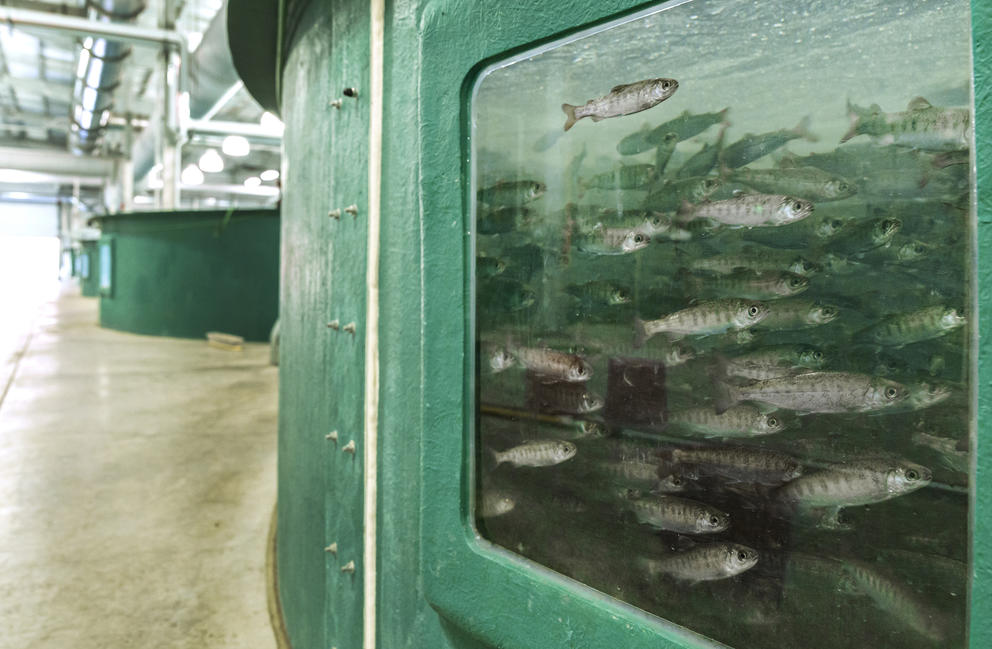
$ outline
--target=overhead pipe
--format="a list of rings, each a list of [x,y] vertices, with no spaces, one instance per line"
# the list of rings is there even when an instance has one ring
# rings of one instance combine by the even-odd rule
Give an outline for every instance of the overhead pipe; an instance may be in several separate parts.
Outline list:
[[[168,46],[177,48],[180,59],[180,65],[178,83],[178,94],[189,93],[189,67],[190,55],[187,41],[178,31],[146,27],[125,23],[105,22],[70,16],[39,11],[0,6],[0,23],[30,31],[53,31],[82,37],[103,38],[139,46],[152,47]]]

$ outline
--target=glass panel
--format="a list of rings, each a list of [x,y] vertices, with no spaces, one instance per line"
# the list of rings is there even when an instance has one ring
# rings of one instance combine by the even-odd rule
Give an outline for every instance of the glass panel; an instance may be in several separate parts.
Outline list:
[[[100,276],[99,278],[101,295],[107,296],[111,295],[112,289],[112,270],[113,252],[112,243],[108,242],[100,242]]]
[[[819,649],[965,647],[968,581],[968,488],[973,412],[973,237],[969,4],[962,0],[926,2],[730,2],[667,5],[503,61],[481,75],[472,104],[476,374],[476,524],[484,539],[735,649],[815,646]]]

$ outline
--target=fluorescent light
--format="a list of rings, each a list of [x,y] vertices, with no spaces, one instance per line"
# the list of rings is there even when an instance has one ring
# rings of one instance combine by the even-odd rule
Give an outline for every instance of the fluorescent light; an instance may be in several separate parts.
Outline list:
[[[142,195],[136,195],[133,199],[134,204],[139,205],[149,205],[154,203],[154,198],[150,196]]]
[[[285,126],[282,121],[272,113],[265,111],[260,119],[260,125],[267,130],[270,130],[276,132],[281,135]]]
[[[250,151],[250,145],[248,140],[242,136],[232,135],[227,137],[223,140],[222,147],[223,154],[233,157],[245,157]]]
[[[191,164],[184,169],[181,174],[181,183],[188,185],[201,185],[204,181],[204,176],[202,171],[195,165]]]
[[[7,192],[3,197],[10,199],[27,199],[31,197],[29,193],[17,191],[13,191],[11,192]]]
[[[81,104],[84,109],[88,111],[95,111],[98,97],[98,93],[96,89],[88,86],[84,86],[82,91]]]
[[[245,187],[252,188],[259,187],[262,181],[258,176],[254,176],[246,179],[243,183]]]
[[[273,181],[279,178],[280,174],[278,170],[273,169],[269,169],[264,171],[260,175],[260,179],[263,181]]]
[[[94,58],[91,62],[85,78],[86,85],[93,88],[101,88],[101,78],[104,61],[98,58]]]
[[[90,51],[85,48],[81,50],[78,62],[76,76],[81,79],[85,73],[87,67],[90,59]]]
[[[219,155],[215,149],[208,149],[200,158],[198,164],[199,168],[204,172],[209,173],[217,173],[223,171],[224,167],[224,163],[223,158]]]

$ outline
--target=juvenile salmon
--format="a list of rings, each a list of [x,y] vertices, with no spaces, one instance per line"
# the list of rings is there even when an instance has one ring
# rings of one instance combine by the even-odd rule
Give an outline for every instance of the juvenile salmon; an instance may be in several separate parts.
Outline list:
[[[606,96],[590,100],[581,106],[562,104],[562,109],[566,116],[564,130],[568,131],[578,120],[589,117],[595,122],[608,118],[632,114],[649,109],[671,97],[679,87],[676,79],[658,78],[614,86]]]

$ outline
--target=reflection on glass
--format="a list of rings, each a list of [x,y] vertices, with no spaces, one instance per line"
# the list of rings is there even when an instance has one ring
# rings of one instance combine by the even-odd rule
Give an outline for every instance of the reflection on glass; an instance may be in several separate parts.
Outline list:
[[[477,369],[477,526],[486,539],[634,605],[736,648],[836,647],[965,647],[971,406],[972,245],[969,8],[962,0],[897,4],[878,0],[850,7],[818,2],[690,2],[648,13],[500,63],[481,76],[472,107]]]

